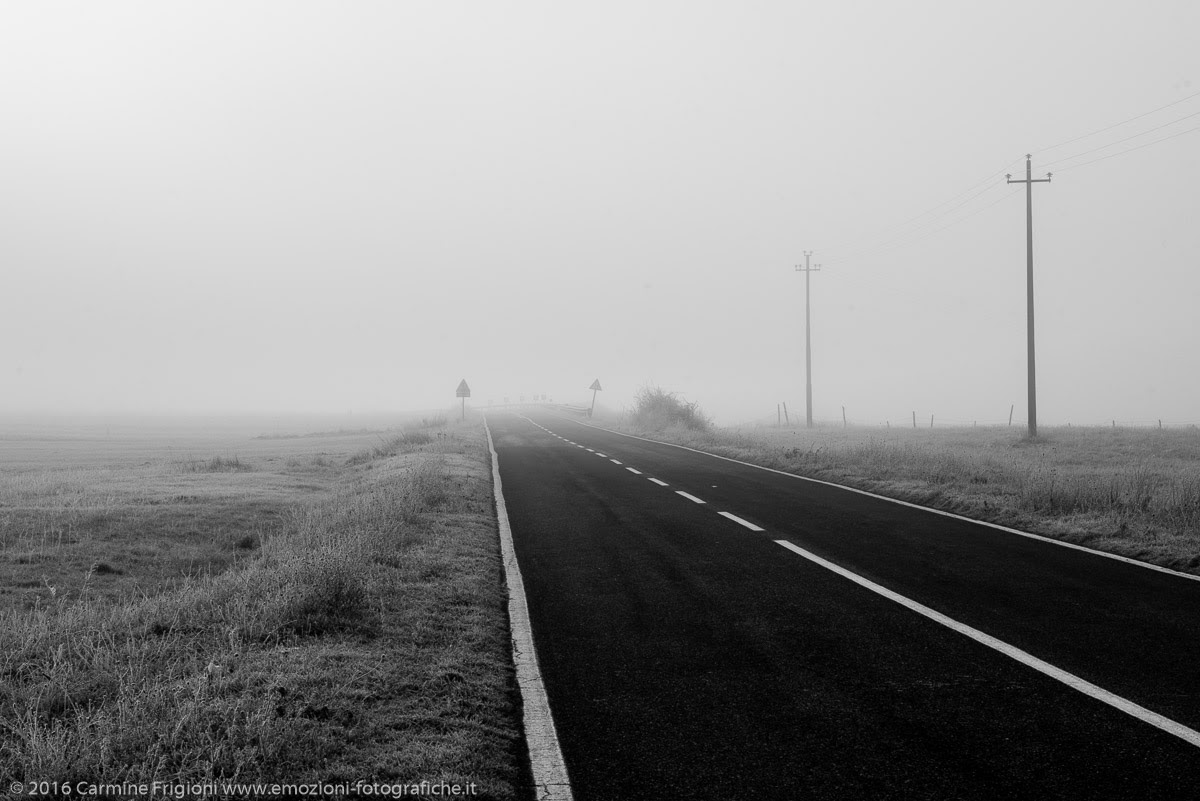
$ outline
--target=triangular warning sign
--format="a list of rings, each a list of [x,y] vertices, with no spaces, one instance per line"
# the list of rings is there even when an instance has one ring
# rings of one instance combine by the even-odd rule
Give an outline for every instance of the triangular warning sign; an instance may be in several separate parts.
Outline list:
[[[471,396],[471,391],[464,378],[458,386],[456,392],[456,397],[466,398]]]
[[[591,385],[588,389],[597,390],[603,390],[598,379],[596,379]]]

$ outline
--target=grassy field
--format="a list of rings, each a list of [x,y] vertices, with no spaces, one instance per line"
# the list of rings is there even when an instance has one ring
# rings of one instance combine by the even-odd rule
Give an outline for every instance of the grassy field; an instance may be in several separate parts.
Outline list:
[[[207,431],[135,433],[0,430],[0,553],[5,571],[0,582],[0,775],[5,781],[185,783],[222,779],[269,782],[444,782],[474,787],[474,798],[529,797],[506,618],[504,585],[491,496],[490,461],[482,426],[433,420],[392,431],[261,437]]]
[[[1020,429],[987,427],[922,429],[821,427],[809,429],[751,427],[695,429],[677,425],[660,428],[636,427],[628,418],[597,422],[765,466],[834,482],[1021,529],[1191,573],[1200,573],[1200,431],[1195,429],[1043,428],[1037,440],[1028,440]]]

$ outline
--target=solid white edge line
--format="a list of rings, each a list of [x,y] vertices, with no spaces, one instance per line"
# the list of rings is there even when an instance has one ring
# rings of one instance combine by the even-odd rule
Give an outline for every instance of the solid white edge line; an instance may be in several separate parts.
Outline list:
[[[514,664],[522,703],[522,719],[534,783],[538,790],[538,801],[573,801],[573,794],[537,659],[523,582],[512,541],[512,534],[501,483],[497,451],[485,415],[484,422],[491,456],[496,510],[506,580],[509,596],[508,608]]]
[[[668,483],[656,478],[651,477],[647,479],[652,482],[657,484],[657,485],[665,487],[670,485]]]
[[[777,544],[865,588],[1001,653],[1074,689],[1183,740],[1196,747],[1200,747],[1200,733],[1175,721],[1158,714],[1042,660],[1028,653],[873,582],[805,550],[786,540],[775,540]]]
[[[1114,560],[1139,567],[1194,581],[1200,582],[1200,576],[1182,572],[1117,554],[1107,552],[990,522],[976,519],[859,489],[852,487],[751,463],[678,444],[665,442],[564,418],[570,422],[625,437],[681,449],[789,477],[794,479],[830,487],[985,527]]]
[[[706,502],[699,498],[686,492],[677,490],[676,493],[698,504],[705,504]]]
[[[721,511],[719,514],[753,531],[760,532],[766,530],[727,511]]]

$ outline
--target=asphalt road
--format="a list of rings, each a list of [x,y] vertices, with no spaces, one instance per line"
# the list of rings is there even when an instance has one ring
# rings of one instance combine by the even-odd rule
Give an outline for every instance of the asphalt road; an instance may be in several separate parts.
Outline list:
[[[947,626],[794,551],[803,551],[1022,652],[1180,726],[1200,730],[1200,582],[678,448],[619,435],[545,413],[489,415],[543,677],[576,799],[1183,799],[1200,797],[1200,747]]]

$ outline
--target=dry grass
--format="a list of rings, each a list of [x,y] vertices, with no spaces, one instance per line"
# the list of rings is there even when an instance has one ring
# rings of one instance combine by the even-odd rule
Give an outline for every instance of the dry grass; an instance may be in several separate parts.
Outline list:
[[[788,472],[829,480],[977,518],[1008,525],[1184,571],[1200,573],[1200,431],[1193,429],[1045,428],[1035,441],[1009,428],[872,429],[850,428],[782,429],[758,428],[722,429],[704,433],[673,426],[644,434]]]
[[[80,595],[86,583],[91,594],[115,599],[132,593],[153,594],[171,586],[175,579],[221,571],[254,552],[259,542],[278,528],[288,507],[329,492],[333,475],[328,469],[322,474],[263,450],[251,457],[180,458],[174,454],[158,454],[148,447],[141,453],[124,451],[112,461],[75,466],[51,454],[38,465],[27,447],[18,466],[0,460],[0,552],[5,566],[0,574],[0,606],[34,607],[59,597]]]
[[[0,775],[18,780],[136,782],[236,781],[442,781],[477,784],[482,798],[523,798],[522,755],[485,439],[470,424],[403,441],[387,453],[356,459],[371,437],[348,438],[337,447],[296,438],[241,453],[237,460],[251,469],[190,470],[176,457],[90,467],[7,470],[0,488],[7,530],[4,552],[37,554],[37,570],[68,561],[56,579],[12,597],[0,622]],[[148,569],[128,558],[138,548],[158,549],[175,572],[163,583],[165,568]],[[98,514],[121,524],[96,525]],[[99,590],[116,576],[126,583]]]

